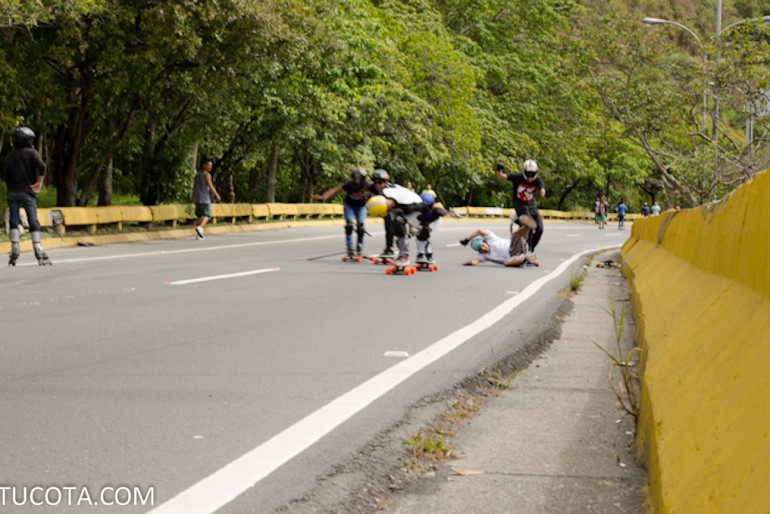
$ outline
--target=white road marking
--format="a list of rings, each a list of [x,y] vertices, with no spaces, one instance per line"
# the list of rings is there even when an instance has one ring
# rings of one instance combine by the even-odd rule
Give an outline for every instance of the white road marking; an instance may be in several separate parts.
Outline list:
[[[218,280],[234,278],[258,274],[272,272],[281,270],[277,266],[272,268],[268,268],[236,273],[203,277],[192,279],[168,282],[165,282],[164,285],[172,285],[170,286],[183,285]]]
[[[399,351],[396,350],[392,351],[386,351],[384,354],[385,357],[393,357],[404,358],[409,357],[409,353],[405,351]]]
[[[413,375],[444,356],[484,330],[492,326],[528,299],[549,282],[565,272],[571,264],[584,256],[608,248],[602,248],[584,251],[563,262],[555,271],[534,281],[520,294],[508,299],[472,323],[450,334],[409,358],[398,363],[339,397],[288,428],[152,510],[151,514],[186,513],[213,513],[259,482],[281,466],[311,446],[340,425]]]
[[[66,263],[85,262],[122,259],[127,258],[134,258],[165,255],[172,255],[201,252],[225,250],[249,247],[291,243],[298,243],[310,241],[329,239],[339,239],[339,236],[333,236],[321,236],[273,241],[264,241],[215,246],[211,246],[173,250],[165,250],[150,252],[135,253],[101,256],[88,257],[68,259],[56,259],[54,264]],[[25,263],[16,265],[34,266],[38,263]]]

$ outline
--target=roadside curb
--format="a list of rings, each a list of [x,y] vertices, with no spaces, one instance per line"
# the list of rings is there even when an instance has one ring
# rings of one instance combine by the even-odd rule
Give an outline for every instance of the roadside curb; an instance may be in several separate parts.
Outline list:
[[[614,355],[618,352],[615,324],[621,311],[626,319],[622,325],[624,345],[635,345],[633,320],[629,319],[628,285],[616,267],[599,268],[593,263],[608,260],[619,261],[619,249],[597,253],[586,268],[586,280],[573,301],[574,307],[563,323],[561,335],[530,366],[514,377],[509,388],[486,400],[479,414],[469,419],[451,443],[462,454],[459,459],[437,463],[434,472],[408,484],[404,490],[394,493],[383,511],[392,514],[418,514],[433,512],[465,514],[475,512],[507,514],[607,512],[616,511],[645,513],[644,484],[646,473],[634,457],[634,419],[622,410],[608,378],[617,378],[613,363],[596,345],[600,345]]]

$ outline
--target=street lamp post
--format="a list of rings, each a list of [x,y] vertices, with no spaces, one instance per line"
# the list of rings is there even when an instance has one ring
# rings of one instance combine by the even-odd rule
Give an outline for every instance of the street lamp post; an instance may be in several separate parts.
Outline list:
[[[703,54],[703,60],[704,74],[706,71],[708,57],[706,49],[701,40],[695,32],[683,24],[674,21],[663,19],[650,17],[646,17],[641,21],[647,25],[653,25],[668,24],[673,25],[686,31],[695,39]],[[706,77],[706,83],[704,84],[703,97],[703,126],[705,127],[707,120],[707,114],[708,80]],[[716,126],[716,121],[713,121],[713,125]]]
[[[762,17],[743,20],[733,23],[722,29],[722,21],[721,17],[722,11],[722,0],[717,0],[716,9],[716,23],[715,38],[716,54],[715,59],[716,69],[718,69],[720,56],[719,51],[719,42],[721,35],[734,27],[748,23],[755,22],[770,23],[770,15],[766,15]],[[646,17],[641,21],[647,25],[669,24],[683,29],[693,36],[703,52],[704,58],[704,70],[706,68],[708,57],[705,47],[701,40],[695,32],[683,24],[674,21],[658,18]],[[719,98],[715,90],[712,94],[714,101],[714,105],[712,115],[712,141],[716,143],[718,139],[719,105]],[[706,123],[707,99],[707,89],[704,87],[703,99],[704,105],[703,109],[704,113],[704,126]],[[716,89],[716,83],[712,87]],[[747,130],[747,139],[748,137],[748,129]]]

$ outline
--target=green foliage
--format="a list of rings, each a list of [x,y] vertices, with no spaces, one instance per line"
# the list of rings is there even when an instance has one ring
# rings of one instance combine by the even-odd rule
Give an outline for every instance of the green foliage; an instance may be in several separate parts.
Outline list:
[[[645,14],[677,19],[706,35],[714,20],[694,2],[681,0],[661,9],[656,2],[545,0],[262,0],[258,2],[175,0],[148,3],[135,0],[74,0],[70,2],[0,0],[0,135],[6,148],[9,132],[22,123],[35,128],[59,205],[94,204],[98,195],[114,190],[113,202],[126,195],[147,204],[185,200],[193,170],[203,157],[214,157],[216,186],[232,190],[236,201],[307,201],[311,193],[336,185],[357,165],[386,168],[399,183],[433,184],[447,204],[511,205],[510,187],[493,179],[492,164],[501,160],[513,171],[527,158],[538,159],[549,194],[542,207],[585,210],[597,192],[631,204],[659,195],[686,205],[721,196],[770,162],[765,136],[768,119],[755,119],[759,136],[750,147],[740,144],[747,100],[757,104],[770,83],[767,30],[752,24],[736,28],[723,37],[718,68],[715,45],[704,36],[703,49],[682,30],[643,27],[639,21]],[[712,78],[722,102],[720,145],[714,151],[708,121],[703,121],[703,90]],[[769,12],[766,0],[725,1],[725,23]],[[275,154],[275,178],[268,172]]]

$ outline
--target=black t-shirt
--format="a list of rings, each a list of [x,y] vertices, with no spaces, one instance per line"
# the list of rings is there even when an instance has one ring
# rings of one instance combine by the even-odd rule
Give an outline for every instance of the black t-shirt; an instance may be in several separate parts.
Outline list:
[[[513,197],[514,205],[527,206],[536,207],[536,195],[539,190],[544,188],[544,183],[542,179],[538,174],[532,182],[528,181],[523,173],[519,173],[513,174],[509,173],[506,178],[513,183]]]
[[[28,147],[16,149],[7,155],[4,164],[4,173],[8,191],[23,192],[27,192],[32,193],[31,185],[36,183],[39,176],[44,175],[46,170],[46,166],[38,153],[34,148]]]
[[[368,183],[365,181],[357,182],[353,180],[346,181],[342,187],[346,194],[344,202],[352,206],[363,206],[366,204],[368,197]]]

